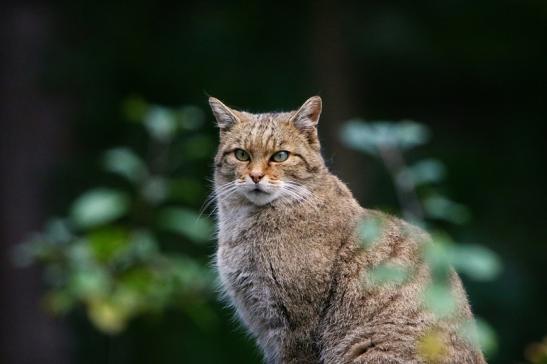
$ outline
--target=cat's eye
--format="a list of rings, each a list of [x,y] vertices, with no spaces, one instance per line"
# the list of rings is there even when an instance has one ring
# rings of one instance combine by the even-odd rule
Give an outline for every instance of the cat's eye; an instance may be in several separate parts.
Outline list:
[[[289,156],[289,152],[285,151],[278,151],[272,155],[271,160],[275,162],[283,162],[287,160]]]
[[[234,152],[235,157],[240,161],[249,161],[250,159],[250,155],[245,151],[241,149],[236,149]]]

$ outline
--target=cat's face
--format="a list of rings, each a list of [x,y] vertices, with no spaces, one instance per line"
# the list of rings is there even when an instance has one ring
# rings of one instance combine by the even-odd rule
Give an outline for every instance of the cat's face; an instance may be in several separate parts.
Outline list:
[[[285,113],[252,114],[231,109],[212,97],[209,101],[220,128],[220,144],[215,161],[216,167],[216,193],[218,198],[239,198],[256,205],[265,205],[277,200],[282,201],[298,200],[303,201],[309,198],[310,191],[307,184],[324,165],[320,153],[316,127],[321,110],[321,98],[312,96],[298,111]]]

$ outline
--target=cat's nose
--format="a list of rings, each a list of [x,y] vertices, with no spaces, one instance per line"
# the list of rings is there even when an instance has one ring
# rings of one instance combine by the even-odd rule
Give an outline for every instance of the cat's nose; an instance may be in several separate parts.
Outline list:
[[[259,183],[262,178],[264,177],[264,173],[256,171],[254,171],[249,174],[254,183]]]

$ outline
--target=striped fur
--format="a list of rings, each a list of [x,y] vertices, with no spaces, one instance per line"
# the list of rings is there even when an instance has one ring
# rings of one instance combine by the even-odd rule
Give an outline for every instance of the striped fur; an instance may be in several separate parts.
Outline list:
[[[220,128],[220,142],[215,161],[215,189],[218,224],[218,247],[215,261],[222,291],[228,303],[233,305],[240,320],[259,345],[267,363],[485,363],[482,353],[457,334],[459,325],[472,317],[461,282],[454,272],[451,277],[453,293],[457,298],[457,309],[451,316],[440,319],[424,309],[421,298],[424,288],[431,278],[427,267],[422,260],[420,250],[428,238],[424,232],[393,217],[360,207],[346,186],[328,171],[321,156],[316,127],[321,110],[321,98],[313,97],[295,112],[254,114],[230,109],[212,97],[210,103]],[[400,284],[370,285],[370,270],[386,262],[410,269],[411,276]],[[363,248],[356,233],[356,226],[363,219],[381,219],[383,228],[375,244]],[[441,356],[419,355],[420,342],[432,332],[443,342]],[[285,162],[273,162],[271,156],[281,150],[291,153]],[[251,158],[246,161],[237,160],[235,149],[243,149]]]

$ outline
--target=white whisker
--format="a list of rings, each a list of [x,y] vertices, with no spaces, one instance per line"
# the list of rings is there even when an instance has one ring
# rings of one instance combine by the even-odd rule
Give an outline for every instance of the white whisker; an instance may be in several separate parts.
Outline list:
[[[207,198],[200,209],[198,216],[198,218],[202,216],[206,209],[214,202],[221,198],[227,197],[237,189],[237,186],[235,185],[235,181],[229,182],[215,188]],[[217,207],[215,206],[212,212],[207,216],[210,216],[216,211]]]
[[[284,202],[287,201],[295,200],[303,204],[305,204],[317,210],[316,198],[310,190],[304,186],[292,181],[285,181],[282,186],[282,190],[284,193]]]

